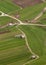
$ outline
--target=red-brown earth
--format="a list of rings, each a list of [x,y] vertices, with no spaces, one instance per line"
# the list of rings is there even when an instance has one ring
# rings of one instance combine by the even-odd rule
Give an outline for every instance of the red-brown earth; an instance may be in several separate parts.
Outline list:
[[[25,7],[37,4],[37,3],[41,3],[43,1],[39,0],[33,0],[35,1],[31,0],[12,0],[14,3],[24,8]]]

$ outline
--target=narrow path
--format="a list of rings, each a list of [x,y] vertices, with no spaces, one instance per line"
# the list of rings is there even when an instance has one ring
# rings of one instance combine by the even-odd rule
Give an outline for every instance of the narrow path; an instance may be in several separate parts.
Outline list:
[[[32,54],[34,54],[30,48],[28,43],[27,38],[24,32],[19,28],[18,27],[17,25],[16,27],[21,33],[22,31],[22,33],[25,37],[26,44],[29,50]]]
[[[8,17],[9,17],[16,20],[21,24],[22,24],[22,21],[12,16],[8,15]]]
[[[13,16],[11,16],[2,12],[1,11],[2,15],[0,15],[0,17],[3,16],[7,16],[14,19],[18,21],[19,23],[16,27],[21,33],[22,31],[22,33],[25,37],[26,44],[28,49],[29,49],[30,53],[33,53],[31,54],[36,56],[36,59],[35,60],[39,58],[39,56],[32,51],[29,45],[26,34],[20,29],[17,27],[20,25],[26,25],[39,26],[43,26],[41,27],[45,26],[46,26],[46,25],[42,24],[36,24],[26,23],[22,23],[22,21],[18,19]],[[40,18],[43,14],[43,12],[42,12],[33,20],[36,20]],[[25,65],[31,62],[31,60],[27,62],[22,65]],[[7,25],[3,26],[1,27],[3,28],[7,26]],[[15,25],[14,23],[13,25]],[[33,59],[32,61],[34,61]]]
[[[28,26],[26,25],[34,26],[45,27],[46,27],[46,25],[44,24],[32,24],[26,23],[18,24],[14,23],[13,25],[12,23],[12,26],[16,25],[20,26],[23,25]],[[7,25],[1,26],[0,27],[0,28],[4,28],[11,25],[8,24]]]
[[[17,25],[16,27],[21,33],[22,31],[22,33],[25,37],[26,45],[31,54],[36,56],[36,59],[35,60],[39,58],[39,56],[32,51],[29,45],[26,34],[19,28],[18,27]],[[25,65],[31,62],[31,61],[35,61],[33,60],[31,60],[27,62],[22,65]]]
[[[35,17],[34,20],[38,20],[43,14],[43,12],[42,12],[38,14],[39,15]]]
[[[46,1],[46,0],[40,0],[45,3]]]
[[[17,25],[26,25],[37,26],[46,27],[46,25],[44,24],[37,24],[27,23],[24,23],[20,24]]]
[[[37,22],[37,21],[44,13],[45,11],[46,13],[46,7],[44,7],[42,11],[30,22]],[[43,1],[44,1],[45,0],[43,0]]]
[[[7,14],[3,13],[5,12],[0,11],[1,14],[0,17],[6,16],[16,20],[21,24],[22,24],[22,21],[18,19],[13,16],[11,16]]]
[[[20,23],[18,25],[27,25],[38,26],[46,26],[46,25],[42,24],[34,24],[28,23],[24,23],[20,20],[14,17],[15,16],[10,16],[10,15],[3,13],[5,12],[0,11],[2,14],[1,16],[0,14],[0,17],[5,16],[9,17],[18,21]],[[38,16],[33,19],[36,20],[40,18],[43,14],[43,11],[38,15]],[[46,12],[46,6],[43,10],[45,10]],[[17,25],[16,24],[17,23],[13,24],[13,25]],[[4,25],[4,27],[5,27],[5,26]]]

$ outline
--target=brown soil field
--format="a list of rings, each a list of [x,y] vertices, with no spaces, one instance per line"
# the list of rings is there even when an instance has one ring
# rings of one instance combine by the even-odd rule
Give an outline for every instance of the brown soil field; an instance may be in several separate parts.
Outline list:
[[[12,0],[14,3],[24,8],[25,7],[34,5],[38,3],[41,3],[43,1],[39,0],[33,0],[35,1],[31,0]]]

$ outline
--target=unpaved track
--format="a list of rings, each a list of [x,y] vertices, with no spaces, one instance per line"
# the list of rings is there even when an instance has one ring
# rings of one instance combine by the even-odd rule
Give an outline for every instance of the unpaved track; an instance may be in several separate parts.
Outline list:
[[[46,1],[46,0],[40,0],[45,3]]]
[[[16,20],[21,24],[22,24],[22,21],[12,16],[8,15],[8,17],[9,17]]]
[[[32,54],[34,54],[30,48],[28,43],[27,38],[24,32],[17,26],[16,27],[21,33],[22,31],[22,33],[25,37],[26,44],[29,50]]]
[[[46,25],[42,24],[34,24],[28,23],[24,23],[20,20],[16,18],[13,16],[11,16],[2,12],[1,10],[0,13],[1,11],[2,15],[0,15],[0,17],[5,16],[9,17],[18,21],[20,23],[17,25],[27,25],[38,26],[43,26],[41,27],[45,26],[46,26]],[[41,12],[38,16],[33,19],[36,20],[40,18],[43,14],[43,12]],[[6,26],[5,24],[4,28]],[[17,24],[12,24],[15,25]]]
[[[39,15],[35,17],[34,20],[38,20],[43,14],[43,12],[39,13],[41,14],[37,14]]]
[[[22,33],[25,37],[26,45],[31,54],[36,56],[36,59],[35,60],[39,58],[39,56],[32,51],[29,45],[26,34],[19,28],[18,27],[17,25],[16,27],[21,33],[22,31]],[[22,65],[25,65],[31,62],[31,61],[35,61],[33,60],[31,60],[27,62]]]
[[[37,22],[37,21],[44,13],[45,11],[46,13],[46,7],[44,7],[44,8],[34,19],[30,22],[35,22],[33,23]]]
[[[29,45],[26,34],[20,29],[19,30],[18,26],[23,25],[30,25],[35,26],[39,26],[43,27],[46,26],[46,25],[40,24],[36,24],[26,23],[22,23],[22,21],[14,17],[9,15],[2,12],[2,15],[0,17],[3,16],[7,16],[14,19],[18,21],[19,23],[16,27],[21,33],[22,31],[22,33],[25,37],[25,39],[27,47],[31,54],[36,56],[36,59],[32,60],[29,61],[23,64],[24,65],[25,65],[31,62],[32,61],[36,60],[40,57],[32,51]],[[34,19],[36,20],[42,16],[43,14],[43,12],[42,12]],[[2,28],[4,28],[8,25],[4,25],[6,26],[2,26]],[[15,25],[14,23],[13,25]]]
[[[19,26],[23,25],[25,26],[29,25],[28,26],[30,25],[31,26],[37,26],[42,27],[46,27],[46,25],[44,24],[31,24],[27,23],[23,23],[21,24],[17,24]],[[8,26],[11,26],[7,24],[8,25],[0,26],[0,28],[4,28]],[[16,25],[16,23],[15,22],[12,26]]]
[[[24,25],[27,26],[25,25],[37,26],[46,27],[46,25],[44,24],[35,24],[27,23],[24,23],[20,24],[17,25]]]
[[[16,20],[21,24],[22,24],[22,21],[18,19],[13,16],[11,16],[7,14],[3,13],[5,12],[0,11],[2,14],[1,13],[0,17],[6,16]]]

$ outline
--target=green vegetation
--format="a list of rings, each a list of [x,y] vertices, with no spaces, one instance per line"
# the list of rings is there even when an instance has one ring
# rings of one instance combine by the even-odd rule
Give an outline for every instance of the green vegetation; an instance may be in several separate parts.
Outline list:
[[[42,24],[46,24],[46,12],[42,15],[43,16],[39,18],[38,23]]]
[[[0,15],[2,14],[1,12]]]
[[[41,57],[37,60],[32,62],[31,62],[28,64],[26,65],[40,65],[38,64],[42,65],[45,65],[46,63],[46,59],[45,61],[46,57],[45,54],[46,56],[46,28],[41,27],[29,26],[20,26],[20,29],[24,31],[27,37],[29,44],[29,45],[33,52],[34,52]]]
[[[28,7],[26,8],[21,11],[20,12],[20,19],[24,21],[25,20],[30,20],[30,21],[38,15],[43,9],[46,5],[46,3],[43,3],[39,4],[34,5],[36,6]]]
[[[14,4],[9,0],[0,0],[0,11],[2,11],[9,14],[13,14],[14,13],[18,11],[16,10],[20,10],[20,7]]]
[[[19,22],[9,17],[3,16],[4,17],[0,17],[0,65],[22,65],[26,63],[27,63],[26,65],[46,65],[46,27],[44,27],[38,26],[40,27],[36,26],[31,26],[33,25],[29,26],[24,26],[24,25],[16,27],[17,26],[7,26],[3,28],[3,27],[1,29],[1,26],[5,26],[6,25],[10,23],[11,22],[12,23]],[[31,20],[30,21],[34,19],[43,9],[45,6],[46,8],[46,3],[35,4],[34,6],[30,6],[23,9],[22,9],[17,5],[16,5],[11,1],[13,0],[0,0],[0,11],[1,11],[5,13],[10,15],[14,15],[18,13],[19,13],[19,17],[20,15],[19,19],[23,21],[27,20]],[[16,35],[21,34],[23,33],[18,29],[19,27],[25,34],[27,36],[27,40],[32,51],[39,56],[39,59],[36,60],[36,59],[31,59],[32,54],[30,52],[26,44],[26,43],[25,39],[15,37]],[[42,17],[39,18],[37,22],[38,25],[38,23],[41,24],[46,24],[46,12],[45,12]],[[28,63],[27,62],[29,61],[32,61],[32,62]],[[0,14],[1,16],[1,12]],[[33,62],[32,60],[34,60]]]
[[[15,38],[16,33],[17,34],[18,34],[22,33],[18,30],[17,30],[15,26],[11,27],[9,27],[1,29],[0,28],[0,33],[2,30],[2,32],[7,30],[11,32],[8,33],[0,34],[0,65],[5,65],[13,63],[15,64],[18,63],[17,65],[19,65],[19,63],[22,64],[27,61],[27,60],[30,56],[30,53],[27,48],[25,44],[25,40],[20,38]],[[16,50],[17,50],[17,51],[16,52]]]
[[[5,17],[0,17],[0,23],[1,27],[3,25],[9,24],[10,22],[13,23],[18,22],[16,20],[9,17],[3,16]]]

